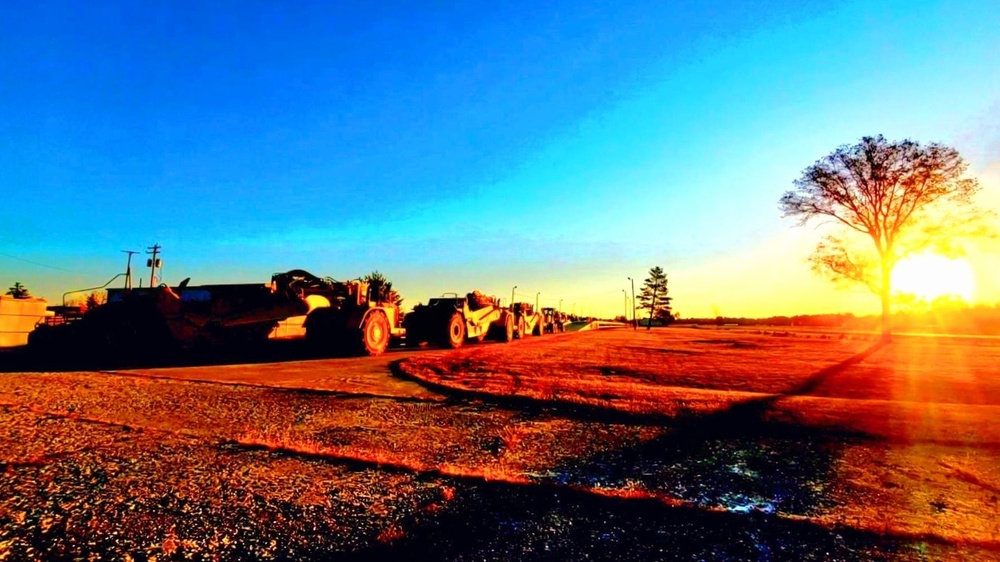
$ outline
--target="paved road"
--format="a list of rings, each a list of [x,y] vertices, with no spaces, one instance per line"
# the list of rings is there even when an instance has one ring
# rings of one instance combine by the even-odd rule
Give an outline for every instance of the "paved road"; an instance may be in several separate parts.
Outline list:
[[[299,341],[272,341],[264,348],[234,353],[195,356],[187,354],[156,362],[105,362],[97,364],[79,362],[69,358],[36,359],[23,352],[0,352],[0,373],[74,371],[113,373],[117,375],[244,386],[260,386],[316,390],[348,394],[436,399],[443,398],[418,385],[391,376],[391,364],[418,354],[445,353],[442,349],[430,347],[415,349],[395,348],[378,357],[318,357],[308,351]],[[468,345],[496,345],[490,342]]]
[[[443,398],[414,383],[391,376],[391,364],[416,354],[443,353],[440,349],[401,349],[392,350],[378,357],[341,357],[226,364],[190,365],[161,368],[143,368],[113,369],[115,374],[214,383],[304,389],[362,395],[422,398],[426,399]]]

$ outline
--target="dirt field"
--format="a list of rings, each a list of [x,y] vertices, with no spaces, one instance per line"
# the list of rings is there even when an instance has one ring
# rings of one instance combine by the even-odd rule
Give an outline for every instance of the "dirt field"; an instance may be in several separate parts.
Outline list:
[[[475,346],[455,352],[401,350],[378,358],[296,360],[293,352],[260,364],[222,364],[121,368],[92,371],[2,373],[0,382],[0,560],[55,559],[148,559],[669,560],[916,560],[1000,558],[1000,361],[1000,339],[902,338],[885,347],[860,335],[672,329],[633,333],[622,330],[569,334]]]

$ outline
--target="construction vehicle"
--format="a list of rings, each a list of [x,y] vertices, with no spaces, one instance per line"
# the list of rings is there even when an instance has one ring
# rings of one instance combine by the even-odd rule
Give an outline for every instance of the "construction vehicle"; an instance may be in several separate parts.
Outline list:
[[[186,280],[174,288],[164,284],[154,288],[107,289],[107,302],[88,311],[76,321],[60,323],[58,318],[36,328],[29,336],[29,347],[40,352],[74,350],[87,355],[145,358],[184,348],[201,348],[220,345],[249,346],[262,344],[278,323],[291,317],[305,315],[306,339],[324,349],[337,348],[377,355],[383,352],[394,334],[402,337],[397,306],[368,298],[368,284],[362,281],[337,282],[329,278],[319,278],[303,270],[274,274],[270,284],[239,284],[188,286]]]
[[[566,314],[554,308],[548,307],[542,308],[542,312],[544,319],[544,332],[553,333],[561,333],[565,331],[565,326],[568,320]]]
[[[393,339],[401,339],[404,333],[399,308],[384,295],[371,290],[370,284],[362,280],[338,281],[331,278],[319,278],[303,270],[293,270],[272,276],[272,283],[277,291],[279,287],[285,287],[308,305],[309,311],[303,324],[307,341],[319,350],[337,350],[374,355],[382,354]]]
[[[544,318],[543,313],[534,311],[531,304],[523,302],[518,302],[512,304],[511,309],[515,317],[515,338],[522,338],[528,335],[540,336],[543,334]]]
[[[123,289],[108,289],[106,303],[89,310],[75,321],[64,322],[57,316],[34,330],[29,337],[29,347],[43,352],[50,350],[74,350],[83,354],[116,357],[147,357],[178,349],[224,344],[244,345],[263,341],[279,320],[309,311],[307,303],[285,287],[276,290],[275,285],[259,284],[236,284],[188,286],[187,279],[175,288],[164,284],[151,288]]]
[[[416,347],[425,342],[430,342],[444,347],[457,348],[462,346],[466,340],[482,341],[491,336],[498,341],[509,342],[514,338],[515,328],[515,318],[512,311],[501,306],[496,297],[484,295],[477,290],[460,298],[457,293],[449,293],[439,298],[431,298],[427,305],[418,304],[404,319],[407,347]]]

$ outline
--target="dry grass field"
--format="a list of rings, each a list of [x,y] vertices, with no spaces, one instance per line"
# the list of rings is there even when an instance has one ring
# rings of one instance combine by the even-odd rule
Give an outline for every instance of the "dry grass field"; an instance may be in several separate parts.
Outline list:
[[[419,351],[369,358],[87,371],[0,373],[0,560],[61,559],[314,559],[513,560],[568,559],[659,560],[879,560],[996,559],[1000,553],[1000,339],[902,338],[884,347],[862,335],[673,328],[649,331],[613,330],[531,338],[506,345],[479,345],[452,352]]]

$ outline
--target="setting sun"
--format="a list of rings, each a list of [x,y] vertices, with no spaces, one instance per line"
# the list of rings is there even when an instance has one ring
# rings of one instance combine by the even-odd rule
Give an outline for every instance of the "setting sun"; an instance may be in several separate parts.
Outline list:
[[[954,295],[971,302],[975,286],[973,273],[967,259],[952,259],[936,254],[921,254],[904,259],[897,264],[893,271],[893,281],[895,291],[914,295],[929,301],[945,295]]]

